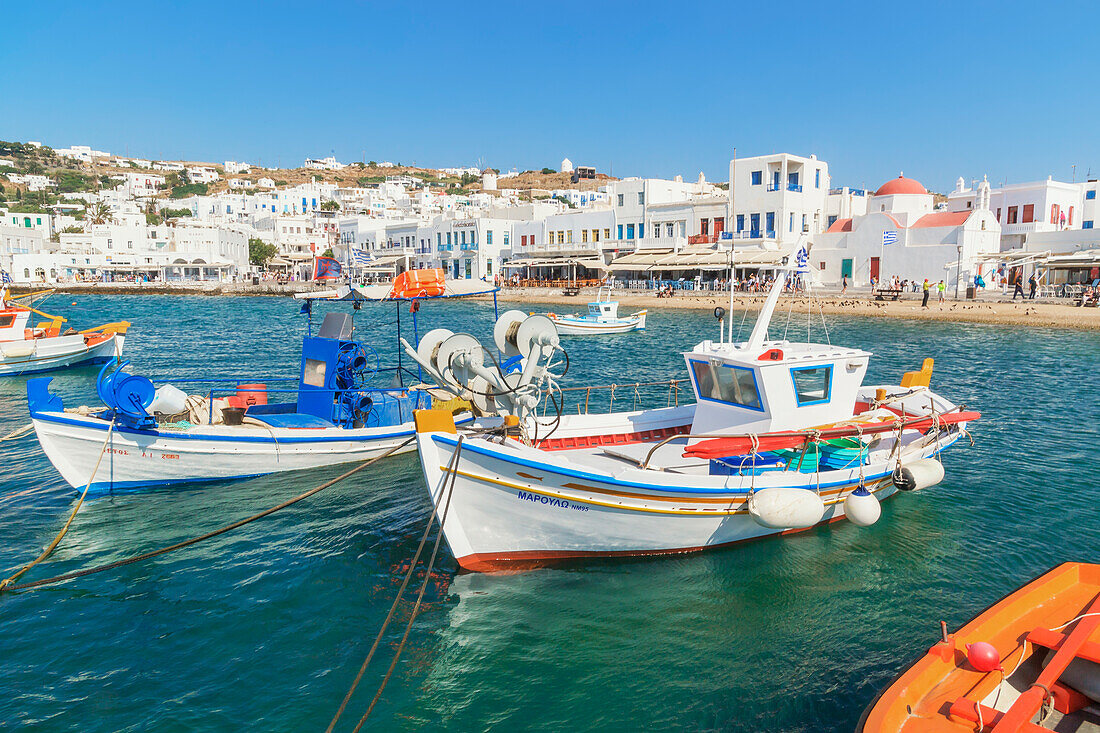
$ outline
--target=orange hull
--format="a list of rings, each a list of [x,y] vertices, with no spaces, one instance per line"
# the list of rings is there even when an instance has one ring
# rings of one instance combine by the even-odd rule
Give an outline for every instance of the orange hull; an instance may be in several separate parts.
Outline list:
[[[1077,658],[1100,663],[1100,564],[1066,563],[1051,570],[995,604],[944,641],[939,642],[884,690],[865,714],[858,729],[869,733],[883,731],[913,733],[928,731],[1011,731],[1044,730],[1030,722],[1045,702],[1060,713],[1074,713],[1089,702],[1082,694],[1058,681],[1066,665]],[[966,645],[982,640],[995,646],[1007,675],[1019,668],[1025,672],[1031,669],[1031,655],[1057,650],[1044,667],[1036,665],[1036,674],[1022,683],[1013,677],[1016,689],[1000,688],[1006,701],[993,708],[986,701],[979,713],[978,706],[1002,684],[1002,672],[978,672],[967,661]],[[1094,614],[1069,624],[1082,614]],[[1026,665],[1020,665],[1021,658],[1028,658]]]

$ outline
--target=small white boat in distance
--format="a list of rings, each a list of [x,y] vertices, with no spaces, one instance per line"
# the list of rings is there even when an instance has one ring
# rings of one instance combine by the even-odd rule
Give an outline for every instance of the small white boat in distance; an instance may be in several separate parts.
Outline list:
[[[44,313],[21,301],[50,292],[42,291],[15,298],[10,297],[6,284],[0,292],[0,376],[10,376],[45,372],[61,368],[105,363],[121,355],[126,332],[130,324],[126,322],[117,322],[78,332],[71,328],[62,332],[64,318]],[[49,319],[31,327],[30,320],[32,312]]]
[[[625,317],[618,317],[618,302],[611,299],[610,288],[600,288],[596,301],[588,303],[588,313],[583,316],[573,314],[562,316],[551,313],[547,315],[556,324],[558,333],[562,335],[589,335],[622,333],[645,329],[647,310],[642,310]]]

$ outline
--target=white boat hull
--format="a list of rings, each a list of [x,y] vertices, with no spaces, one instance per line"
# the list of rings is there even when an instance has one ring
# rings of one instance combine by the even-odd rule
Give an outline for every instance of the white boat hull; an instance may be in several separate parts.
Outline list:
[[[114,333],[104,340],[91,346],[86,345],[83,335],[62,336],[21,341],[0,342],[0,376],[12,376],[39,373],[69,367],[104,363],[121,356],[125,338],[122,333]]]
[[[594,335],[623,333],[645,329],[646,315],[645,310],[627,317],[610,320],[599,320],[561,316],[551,316],[557,328],[558,333],[562,335]]]
[[[535,450],[511,441],[503,445],[478,438],[465,438],[456,471],[448,471],[458,437],[448,433],[425,433],[418,436],[420,458],[433,501],[448,503],[443,532],[461,568],[475,572],[531,568],[567,559],[600,556],[635,556],[693,552],[752,539],[801,530],[764,527],[750,516],[748,505],[750,490],[778,486],[818,490],[826,508],[821,524],[844,518],[844,498],[862,483],[859,468],[810,474],[778,472],[753,477],[689,475],[626,468],[611,474],[585,470],[584,465],[547,456],[563,455]],[[881,500],[896,492],[890,477],[894,465],[883,462],[863,466],[863,482]],[[955,432],[925,446],[915,445],[906,451],[905,461],[934,455],[959,437]]]
[[[413,434],[412,422],[396,426],[355,429],[331,428],[265,428],[254,426],[199,426],[185,431],[139,430],[116,426],[107,445],[107,450],[91,484],[90,492],[107,492],[178,483],[245,478],[278,472],[308,469],[374,458],[404,442]],[[61,412],[36,412],[31,415],[38,439],[47,457],[71,486],[81,489],[88,483],[106,439],[109,422],[93,417]],[[416,449],[412,442],[398,453]]]

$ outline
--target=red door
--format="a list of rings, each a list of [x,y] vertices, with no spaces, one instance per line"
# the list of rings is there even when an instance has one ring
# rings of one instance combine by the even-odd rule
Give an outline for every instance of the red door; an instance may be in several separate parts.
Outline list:
[[[721,234],[724,230],[724,225],[725,219],[722,217],[716,217],[714,220],[714,234],[717,236]]]
[[[872,257],[870,260],[870,277],[877,282],[880,276],[880,257]]]

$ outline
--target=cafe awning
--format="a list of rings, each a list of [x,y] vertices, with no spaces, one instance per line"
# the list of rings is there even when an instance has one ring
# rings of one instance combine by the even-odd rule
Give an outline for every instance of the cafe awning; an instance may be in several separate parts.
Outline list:
[[[578,265],[590,269],[607,270],[608,266],[596,258],[562,257],[555,258],[535,258],[524,260],[516,260],[503,266],[508,269],[522,269],[528,267],[545,267]]]

